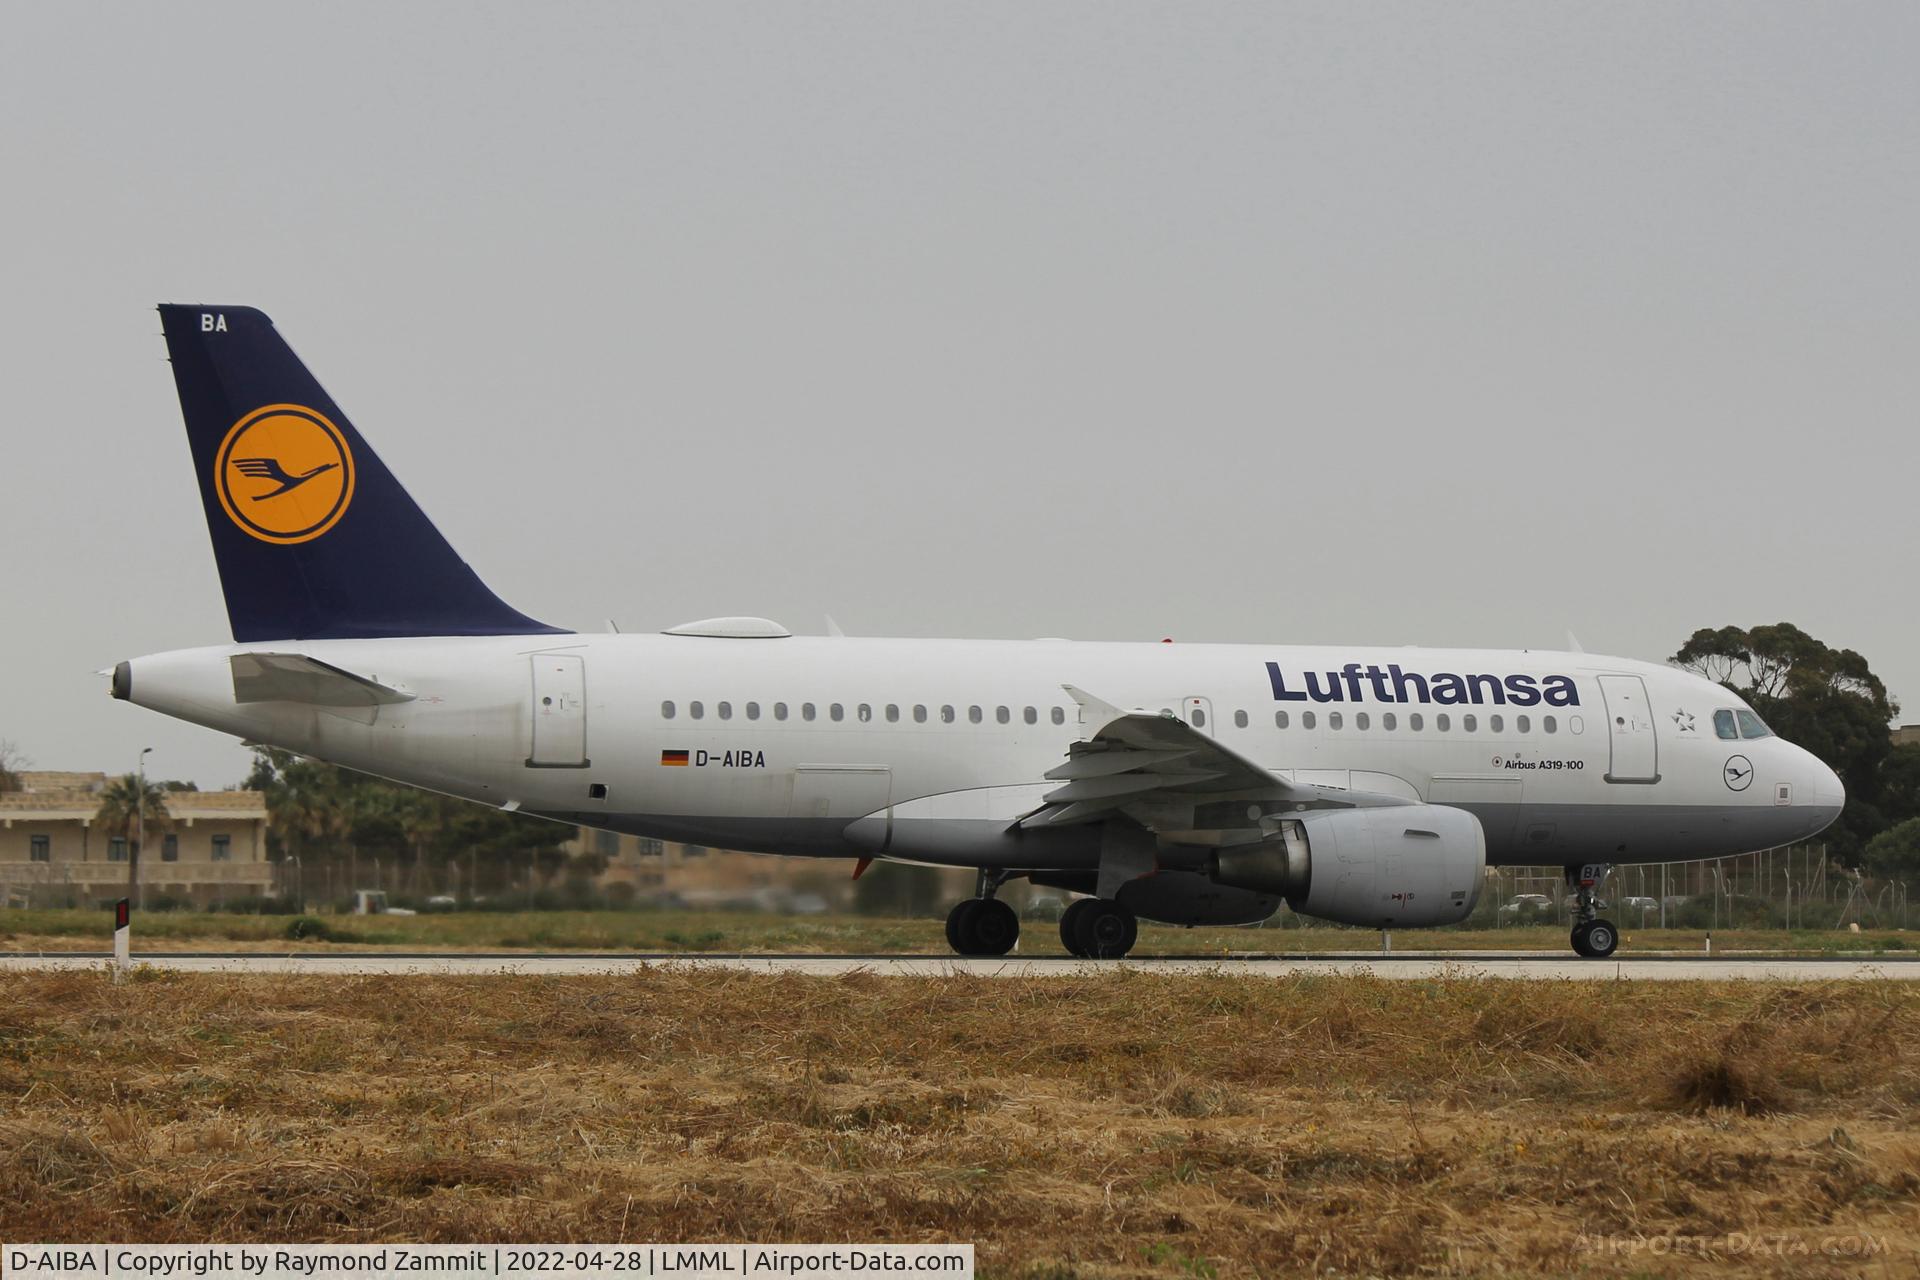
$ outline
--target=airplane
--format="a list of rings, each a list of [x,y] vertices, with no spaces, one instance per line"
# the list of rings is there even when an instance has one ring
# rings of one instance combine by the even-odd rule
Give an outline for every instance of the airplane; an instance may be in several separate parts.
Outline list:
[[[1570,944],[1580,956],[1610,956],[1620,937],[1597,897],[1613,865],[1739,854],[1811,838],[1840,815],[1845,788],[1818,757],[1776,736],[1734,692],[1671,666],[1581,652],[1390,647],[806,637],[758,616],[712,617],[649,634],[579,634],[534,620],[500,600],[453,550],[260,310],[170,303],[159,308],[234,641],[131,659],[111,669],[111,696],[199,725],[398,782],[572,825],[762,853],[975,869],[976,891],[949,912],[946,939],[960,955],[1006,955],[1019,939],[1020,920],[998,891],[1015,878],[1077,894],[1058,925],[1067,952],[1094,960],[1127,955],[1142,919],[1180,925],[1256,923],[1286,904],[1301,915],[1379,929],[1454,924],[1473,912],[1490,866],[1560,864],[1577,896]]]

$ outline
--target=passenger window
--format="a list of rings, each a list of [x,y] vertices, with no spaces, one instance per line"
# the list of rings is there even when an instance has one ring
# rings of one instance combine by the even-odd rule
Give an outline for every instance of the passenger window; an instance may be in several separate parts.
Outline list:
[[[788,717],[788,706],[783,702],[775,702],[773,709],[773,716],[776,721],[785,721]]]
[[[1010,722],[1010,709],[1006,706],[1002,705],[996,708],[996,721],[1001,724],[1006,724]]]
[[[1288,728],[1289,724],[1289,714],[1286,710],[1282,709],[1276,711],[1274,716],[1276,728],[1284,730]]]
[[[890,723],[898,722],[900,715],[900,710],[897,704],[887,704],[885,711],[886,720]]]
[[[954,722],[956,718],[955,708],[951,704],[942,706],[940,715],[942,722],[950,724]]]
[[[722,701],[717,704],[716,709],[717,717],[722,720],[731,720],[732,708],[730,702],[726,701]]]
[[[1037,724],[1038,720],[1038,713],[1036,708],[1032,706],[1026,706],[1023,711],[1023,717],[1025,724],[1032,725]]]
[[[747,720],[757,720],[760,718],[761,710],[759,703],[751,701],[745,704],[745,712]]]
[[[1302,725],[1304,729],[1311,730],[1316,727],[1316,714],[1312,711],[1302,711]],[[1280,713],[1284,716],[1284,712]]]
[[[1195,728],[1205,728],[1207,721],[1206,711],[1198,706],[1192,709],[1191,721]]]
[[[669,699],[661,703],[661,718],[670,720],[674,718],[676,712],[675,703]]]
[[[1065,713],[1063,708],[1056,706],[1051,709],[1051,719],[1053,724],[1062,726],[1065,722]]]
[[[1531,725],[1530,718],[1525,714],[1517,716],[1516,721],[1517,731],[1522,734],[1530,732]]]
[[[1389,731],[1395,730],[1397,726],[1397,719],[1394,712],[1383,713],[1382,720],[1384,730]]]
[[[1329,712],[1328,723],[1330,730],[1340,730],[1343,725],[1343,713],[1337,711]]]
[[[928,716],[927,709],[924,704],[916,704],[913,708],[913,718],[916,723],[925,723]]]
[[[1451,726],[1450,717],[1448,714],[1442,713],[1436,716],[1436,730],[1443,733],[1449,731]]]
[[[1244,729],[1249,726],[1248,716],[1246,710],[1236,710],[1234,714],[1234,719],[1235,727]]]
[[[1368,730],[1370,726],[1370,718],[1368,713],[1364,712],[1358,712],[1355,717],[1356,729],[1362,731]]]
[[[704,714],[704,704],[697,700],[689,703],[689,713],[690,717],[697,720],[703,718]]]
[[[1739,736],[1733,711],[1724,709],[1714,712],[1713,719],[1716,734],[1718,738],[1725,740],[1737,740]]]
[[[1494,714],[1489,717],[1489,722],[1490,732],[1499,733],[1503,731],[1504,727],[1503,717],[1498,714]]]
[[[983,709],[978,705],[970,705],[968,714],[970,723],[979,724],[983,722]]]
[[[844,715],[844,705],[837,703],[830,704],[829,711],[830,719],[835,722],[843,721]]]
[[[1569,724],[1570,732],[1577,735],[1584,732],[1584,718],[1578,715],[1574,715],[1569,717]]]
[[[1742,709],[1737,712],[1743,738],[1750,739],[1763,738],[1772,736],[1772,732],[1756,714],[1746,709]]]
[[[1557,725],[1556,718],[1551,715],[1545,715],[1542,723],[1544,732],[1548,734],[1554,734],[1557,730]]]
[[[1409,726],[1411,731],[1418,732],[1422,731],[1424,726],[1424,720],[1421,713],[1410,713],[1409,720]]]
[[[814,704],[808,702],[801,705],[801,714],[803,721],[813,721],[816,717],[816,709]]]
[[[1471,733],[1477,731],[1477,717],[1472,714],[1467,714],[1463,716],[1462,726],[1464,732]]]
[[[863,723],[867,723],[871,721],[872,711],[870,704],[861,703],[857,706],[856,711],[857,719]]]

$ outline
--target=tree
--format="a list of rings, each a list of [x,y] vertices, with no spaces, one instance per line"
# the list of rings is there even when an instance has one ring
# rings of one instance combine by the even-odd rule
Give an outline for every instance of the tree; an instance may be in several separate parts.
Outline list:
[[[128,841],[130,876],[135,875],[141,851],[135,834],[143,823],[146,831],[164,832],[171,829],[173,822],[167,806],[167,789],[158,782],[141,779],[137,774],[126,774],[115,779],[104,788],[94,820],[108,837],[117,837]]]
[[[1862,860],[1865,868],[1876,877],[1906,881],[1920,879],[1920,818],[1913,818],[1889,828],[1873,838],[1865,847]]]
[[[1831,648],[1788,622],[1750,628],[1699,629],[1671,659],[1676,665],[1719,683],[1744,698],[1777,733],[1813,753],[1835,770],[1848,789],[1847,808],[1830,836],[1836,856],[1850,862],[1887,823],[1882,811],[1883,769],[1892,751],[1888,725],[1899,712],[1882,682],[1857,651]]]
[[[32,761],[22,753],[10,740],[0,739],[0,793],[18,790],[20,783],[18,774],[31,765]]]

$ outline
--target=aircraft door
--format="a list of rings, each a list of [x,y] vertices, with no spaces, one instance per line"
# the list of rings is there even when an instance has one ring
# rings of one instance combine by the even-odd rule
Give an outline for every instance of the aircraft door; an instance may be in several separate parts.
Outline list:
[[[1210,736],[1216,736],[1211,699],[1201,697],[1188,697],[1183,700],[1182,715],[1188,724]]]
[[[1600,675],[1598,679],[1605,702],[1610,734],[1611,762],[1605,780],[1610,783],[1654,783],[1658,781],[1656,729],[1643,681],[1639,676],[1619,675]]]
[[[526,763],[529,767],[554,768],[586,768],[590,763],[586,754],[586,716],[584,692],[584,658],[576,654],[537,654],[532,656],[532,717],[531,748]]]

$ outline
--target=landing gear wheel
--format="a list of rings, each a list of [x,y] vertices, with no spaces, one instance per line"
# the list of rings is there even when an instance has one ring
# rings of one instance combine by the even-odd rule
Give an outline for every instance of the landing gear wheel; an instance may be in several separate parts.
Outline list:
[[[1003,956],[1012,949],[1019,936],[1019,920],[1010,906],[996,899],[972,898],[958,903],[949,914],[946,926],[947,939],[952,950],[958,954],[968,956]]]
[[[1104,899],[1086,899],[1086,907],[1076,923],[1075,935],[1080,947],[1079,954],[1092,959],[1115,959],[1123,957],[1131,950],[1137,938],[1137,919],[1132,911],[1115,901]]]
[[[1083,949],[1078,932],[1079,924],[1087,908],[1094,900],[1082,898],[1071,902],[1064,911],[1059,922],[1059,930],[1062,943],[1068,953],[1076,957],[1085,958],[1088,953]]]
[[[1570,939],[1573,950],[1580,956],[1590,958],[1592,954],[1589,949],[1587,940],[1591,922],[1578,922],[1572,927]]]
[[[982,903],[982,899],[970,898],[961,901],[954,906],[947,917],[945,929],[946,939],[951,950],[958,954],[968,954],[965,944],[972,918]]]
[[[1618,944],[1617,930],[1613,923],[1604,919],[1597,919],[1585,924],[1585,947],[1582,954],[1592,958],[1607,958],[1613,954]]]

